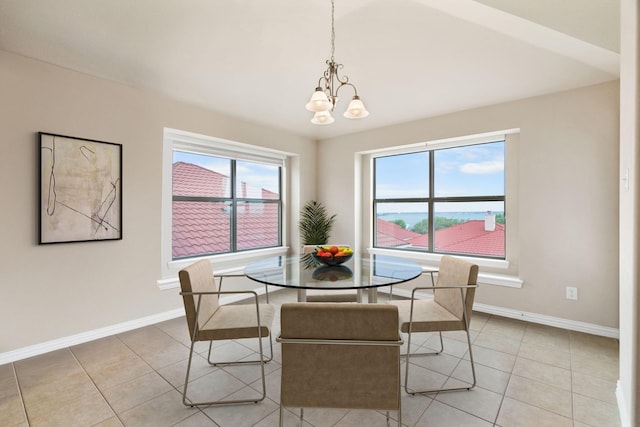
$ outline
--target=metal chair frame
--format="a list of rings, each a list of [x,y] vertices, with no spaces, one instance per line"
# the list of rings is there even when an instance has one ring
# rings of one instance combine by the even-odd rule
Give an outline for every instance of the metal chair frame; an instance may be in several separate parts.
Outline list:
[[[264,365],[273,359],[273,346],[272,335],[269,330],[270,355],[269,359],[265,359],[262,340],[262,326],[260,322],[260,312],[257,293],[254,291],[209,291],[205,292],[179,292],[183,296],[197,296],[197,301],[195,319],[195,324],[192,335],[187,368],[182,396],[182,403],[186,406],[194,407],[195,406],[249,403],[257,403],[265,399],[266,395],[266,385]],[[196,402],[188,401],[187,392],[190,372],[195,343],[203,340],[196,340],[201,329],[198,322],[202,297],[204,295],[222,295],[224,294],[252,294],[255,303],[257,320],[257,337],[259,344],[260,359],[256,360],[242,361],[215,362],[211,361],[212,344],[214,340],[209,340],[209,347],[207,361],[211,366],[226,365],[257,364],[261,364],[262,395],[258,398],[235,400],[224,400],[201,402]]]
[[[407,393],[412,395],[439,392],[465,390],[470,390],[474,388],[477,382],[473,357],[471,341],[469,331],[469,319],[467,313],[465,302],[465,296],[464,289],[478,288],[478,285],[462,285],[460,286],[443,286],[417,287],[413,289],[411,298],[409,326],[408,330],[407,349],[406,357],[405,376],[405,383],[404,388]],[[411,337],[413,333],[419,333],[420,331],[413,332],[413,319],[415,296],[416,291],[421,290],[433,290],[434,293],[439,290],[445,289],[459,289],[463,308],[462,313],[464,328],[466,335],[473,380],[472,385],[467,387],[444,388],[424,390],[413,390],[409,388],[409,373],[411,350]],[[442,331],[439,331],[441,348],[439,352],[414,353],[413,356],[420,356],[437,355],[441,354],[444,349]]]

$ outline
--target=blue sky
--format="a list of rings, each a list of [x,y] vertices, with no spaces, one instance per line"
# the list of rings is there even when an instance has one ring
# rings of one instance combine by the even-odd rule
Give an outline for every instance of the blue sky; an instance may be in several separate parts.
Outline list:
[[[435,172],[436,196],[504,195],[504,141],[490,143],[445,149],[435,151]],[[377,197],[428,197],[428,152],[383,157],[377,160],[376,181],[378,192]],[[237,166],[238,177],[254,188],[264,188],[277,193],[278,189],[277,170],[276,166],[238,161]],[[230,163],[228,159],[178,151],[174,151],[174,162],[181,161],[193,163],[230,177]],[[449,204],[440,204],[435,208],[441,212],[476,211],[504,211],[503,204],[499,203]],[[425,212],[423,204],[410,206],[387,204],[378,212],[419,211]]]
[[[435,192],[437,197],[458,196],[504,195],[504,141],[445,149],[435,151]],[[403,197],[428,197],[428,152],[383,157],[376,160],[376,181],[378,198]],[[464,211],[503,210],[502,203],[476,204],[443,204],[437,207],[439,211]],[[399,207],[387,205],[384,211],[397,211]],[[410,207],[404,206],[402,210],[407,211]]]

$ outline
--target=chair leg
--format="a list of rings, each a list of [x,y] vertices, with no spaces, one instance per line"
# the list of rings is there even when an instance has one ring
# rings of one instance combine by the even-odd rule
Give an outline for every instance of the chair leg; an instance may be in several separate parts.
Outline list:
[[[185,381],[183,389],[183,399],[182,401],[185,406],[189,406],[193,407],[195,405],[188,403],[187,402],[186,395],[188,386],[190,370],[191,366],[193,353],[194,349],[195,341],[192,341],[191,343],[188,361],[187,369],[185,377]]]
[[[410,352],[411,332],[408,336],[408,351],[406,355],[405,378],[405,391],[409,394],[413,395],[418,394],[424,394],[438,392],[465,390],[472,390],[476,385],[476,375],[472,352],[471,340],[468,328],[465,330],[467,339],[471,367],[473,380],[471,386],[448,388],[444,388],[424,390],[413,390],[409,388],[408,380],[409,378],[410,356]],[[419,355],[436,355],[440,353],[422,353],[418,354],[413,354],[414,356]],[[442,334],[440,332],[441,348],[441,352],[443,349]]]
[[[227,404],[250,403],[257,403],[265,399],[266,395],[266,381],[264,365],[273,358],[273,350],[271,333],[269,334],[271,357],[268,361],[264,359],[264,352],[262,342],[262,337],[258,337],[259,345],[260,359],[255,361],[243,361],[218,363],[212,363],[210,359],[212,343],[210,340],[209,352],[207,360],[212,366],[221,365],[254,364],[260,364],[262,385],[262,392],[259,398],[236,400],[226,400],[202,402],[187,402],[187,391],[190,371],[195,342],[196,341],[192,340],[189,356],[187,369],[183,391],[183,405],[191,407],[205,405],[218,405]]]

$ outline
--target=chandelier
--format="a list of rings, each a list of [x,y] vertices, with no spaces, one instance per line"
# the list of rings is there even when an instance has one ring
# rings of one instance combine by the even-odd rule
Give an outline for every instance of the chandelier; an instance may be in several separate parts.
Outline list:
[[[319,79],[318,84],[310,100],[306,105],[306,109],[315,113],[311,121],[315,125],[325,125],[333,123],[334,119],[331,114],[338,100],[338,93],[341,88],[345,86],[351,86],[355,94],[343,115],[347,118],[352,119],[366,118],[369,114],[357,93],[357,89],[349,80],[348,76],[340,76],[339,71],[344,65],[336,63],[334,58],[335,44],[334,11],[334,0],[331,0],[331,58],[325,62],[328,67],[324,72],[323,76]]]

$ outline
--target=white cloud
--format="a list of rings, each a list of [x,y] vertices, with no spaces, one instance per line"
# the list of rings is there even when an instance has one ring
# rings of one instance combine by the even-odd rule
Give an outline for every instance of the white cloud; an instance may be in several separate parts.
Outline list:
[[[489,174],[504,171],[504,163],[499,161],[485,161],[487,162],[467,163],[460,166],[460,171],[464,173],[473,174]]]

